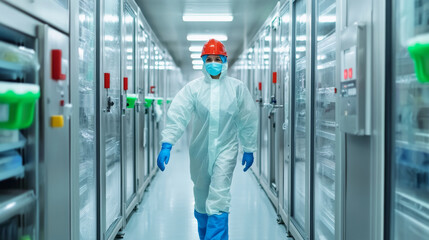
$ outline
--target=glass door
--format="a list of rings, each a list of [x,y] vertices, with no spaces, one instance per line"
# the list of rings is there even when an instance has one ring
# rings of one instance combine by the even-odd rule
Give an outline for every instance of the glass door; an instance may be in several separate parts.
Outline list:
[[[307,75],[306,77],[307,65],[307,29],[306,0],[300,0],[294,2],[295,14],[295,34],[294,43],[295,49],[294,64],[294,109],[293,158],[293,189],[292,218],[297,228],[304,237],[309,233],[305,233],[306,225],[306,199],[310,196],[307,196],[307,186],[306,181],[308,174],[306,165],[309,164],[308,147],[308,140],[309,130],[306,122],[310,120],[307,117]]]
[[[270,102],[270,89],[271,85],[270,76],[270,43],[271,39],[270,30],[268,26],[262,33],[260,37],[259,60],[259,65],[261,68],[260,72],[261,76],[260,80],[262,84],[262,113],[260,121],[261,125],[261,132],[260,136],[261,146],[260,150],[261,152],[261,179],[264,184],[268,185],[269,183],[270,158],[269,157],[269,135],[268,130],[270,130],[268,118],[269,111],[267,106]]]
[[[79,185],[80,191],[79,195],[80,219],[80,239],[97,239],[97,223],[96,176],[96,161],[97,157],[96,150],[96,117],[95,113],[96,103],[96,83],[95,79],[96,67],[96,29],[95,25],[96,21],[96,5],[94,0],[80,0],[79,3],[79,95],[80,102],[79,107],[79,157],[80,161],[79,166]]]
[[[284,89],[284,99],[283,103],[284,111],[284,123],[283,127],[284,133],[284,153],[283,182],[283,197],[282,208],[287,214],[289,210],[289,181],[290,173],[289,175],[290,165],[290,140],[289,136],[290,132],[290,108],[289,110],[290,102],[290,85],[291,87],[290,76],[291,72],[290,65],[291,50],[290,23],[291,19],[290,12],[290,5],[288,3],[281,12],[280,35],[279,58],[279,77],[282,78]]]
[[[128,106],[124,106],[125,112],[124,127],[125,131],[123,135],[124,139],[124,147],[125,179],[125,199],[127,207],[132,201],[136,191],[135,184],[135,162],[135,149],[135,108],[128,108]],[[136,16],[132,10],[125,3],[124,12],[124,51],[124,57],[123,59],[124,67],[123,78],[128,78],[128,90],[124,88],[125,92],[124,97],[127,97],[127,95],[135,93],[135,54],[136,56],[135,41],[136,37],[135,30]]]
[[[146,129],[145,122],[145,91],[144,93],[147,70],[146,71],[145,66],[147,61],[146,56],[148,51],[147,48],[147,36],[142,26],[139,23],[138,31],[138,35],[137,52],[138,50],[137,60],[138,64],[137,65],[138,76],[136,80],[138,99],[139,105],[138,103],[137,116],[138,126],[137,130],[138,140],[136,145],[138,150],[137,165],[137,174],[138,172],[137,181],[137,190],[141,190],[142,185],[146,179],[147,166],[145,162],[146,157],[145,152],[145,138],[146,134],[145,129]]]
[[[336,126],[337,124],[335,116],[336,102],[335,92],[336,54],[336,0],[316,0],[316,51],[315,78],[315,93],[314,114],[315,118],[314,155],[314,170],[315,174],[314,181],[314,233],[315,239],[326,240],[335,239],[335,168],[336,136]]]
[[[102,41],[103,61],[102,72],[110,74],[110,88],[104,92],[103,104],[107,104],[109,97],[113,104],[108,111],[104,112],[102,119],[103,126],[102,131],[104,131],[102,142],[104,142],[105,151],[104,155],[105,167],[104,171],[105,177],[105,205],[103,210],[105,213],[105,226],[106,236],[110,236],[121,218],[121,141],[120,122],[121,110],[120,106],[121,82],[121,35],[120,16],[121,11],[120,2],[110,1],[106,1],[104,5],[103,24]]]
[[[392,110],[393,114],[391,130],[392,139],[391,148],[392,180],[390,217],[391,215],[390,239],[406,239],[410,240],[427,239],[429,235],[429,87],[427,71],[428,54],[426,49],[429,45],[429,2],[422,0],[397,0],[393,2],[392,27],[392,81]]]

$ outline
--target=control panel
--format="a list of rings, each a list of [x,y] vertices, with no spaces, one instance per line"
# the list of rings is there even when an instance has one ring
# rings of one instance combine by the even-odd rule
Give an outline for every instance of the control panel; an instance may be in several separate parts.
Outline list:
[[[367,39],[366,28],[364,24],[355,23],[342,31],[341,36],[341,50],[340,67],[341,75],[339,100],[340,118],[339,120],[340,128],[343,132],[356,135],[370,135],[370,120],[369,122],[370,112],[369,106],[370,97],[368,89],[369,85],[368,65],[367,52]]]

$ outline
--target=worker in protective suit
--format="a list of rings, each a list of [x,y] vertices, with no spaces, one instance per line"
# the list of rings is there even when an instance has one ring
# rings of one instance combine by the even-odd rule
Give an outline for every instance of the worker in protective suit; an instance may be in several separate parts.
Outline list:
[[[245,172],[252,166],[254,158],[253,154],[257,149],[257,136],[258,118],[256,105],[246,86],[242,81],[227,76],[227,55],[224,45],[215,39],[211,39],[204,45],[201,57],[204,63],[203,72],[205,76],[190,82],[180,90],[173,100],[167,114],[167,120],[165,128],[162,132],[162,148],[157,161],[159,167],[163,172],[169,160],[171,148],[182,135],[191,119],[193,120],[192,127],[192,136],[189,150],[191,178],[194,184],[195,209],[194,214],[198,223],[198,231],[200,239],[210,240],[217,239],[221,240],[228,239],[228,218],[230,203],[230,189],[233,173],[236,163],[239,141],[244,151],[242,162]]]

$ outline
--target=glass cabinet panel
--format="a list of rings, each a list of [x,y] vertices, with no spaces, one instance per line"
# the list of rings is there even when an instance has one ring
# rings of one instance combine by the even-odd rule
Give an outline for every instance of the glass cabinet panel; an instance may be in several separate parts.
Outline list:
[[[307,26],[306,1],[302,0],[295,2],[296,19],[295,20],[295,70],[294,74],[295,96],[294,103],[295,107],[294,114],[294,158],[293,157],[294,165],[293,170],[294,174],[293,185],[293,202],[292,217],[303,231],[306,225],[306,200],[308,196],[306,196],[306,181],[307,175],[306,166],[309,160],[307,154],[308,147],[307,136],[309,132],[307,128],[307,98],[306,53],[307,33],[306,28]]]
[[[335,112],[336,104],[335,89],[336,57],[336,36],[335,32],[336,24],[336,0],[316,0],[316,7],[317,11],[316,20],[316,49],[315,84],[315,95],[314,114],[315,118],[314,155],[314,170],[315,174],[314,183],[314,209],[318,209],[314,212],[314,223],[315,239],[326,240],[335,239],[335,166],[336,134],[336,123]]]
[[[281,14],[280,35],[280,46],[278,47],[279,55],[280,77],[283,78],[284,90],[284,116],[286,127],[284,134],[286,136],[283,147],[288,150],[287,146],[290,144],[288,138],[290,131],[289,107],[290,105],[290,85],[291,87],[290,78],[291,71],[290,66],[290,59],[291,55],[290,50],[291,50],[290,25],[291,16],[290,15],[290,6],[291,5],[287,4],[284,10]],[[282,204],[285,211],[288,212],[289,206],[289,198],[288,194],[289,190],[289,179],[290,157],[290,153],[285,150],[284,165],[284,170],[283,168],[284,175],[283,182],[284,200]]]
[[[128,204],[135,192],[135,115],[134,108],[126,108],[125,113],[125,131],[124,135],[125,139],[124,149],[125,153],[125,195],[127,203]],[[124,56],[125,67],[123,76],[128,78],[128,89],[125,94],[135,94],[135,53],[136,55],[135,46],[135,17],[126,6],[125,8],[124,15],[124,32],[125,36],[124,41],[124,47],[125,51]]]
[[[79,55],[79,93],[80,97],[79,112],[79,157],[80,161],[79,165],[80,211],[80,239],[96,239],[96,226],[97,222],[96,213],[96,174],[95,170],[96,162],[96,122],[95,109],[96,89],[95,72],[96,68],[95,61],[95,43],[96,37],[95,20],[95,13],[96,9],[94,0],[79,0],[79,47],[78,51]]]
[[[121,51],[120,53],[121,46],[120,9],[120,2],[108,1],[104,5],[104,12],[103,21],[104,27],[103,38],[103,73],[110,73],[110,88],[108,91],[108,95],[114,103],[109,112],[106,112],[102,121],[104,121],[104,128],[105,158],[106,170],[105,168],[106,180],[105,184],[106,192],[106,205],[104,210],[106,213],[106,232],[120,218],[121,204],[121,168],[120,129],[120,110],[121,76],[120,72],[121,62]],[[102,101],[107,103],[107,98]]]
[[[392,45],[393,67],[393,91],[391,92],[393,101],[393,116],[392,135],[394,139],[392,151],[393,178],[392,185],[391,234],[391,239],[405,239],[410,240],[427,239],[429,235],[429,85],[421,75],[417,75],[410,52],[412,47],[429,45],[429,2],[424,0],[395,0],[394,7],[395,11],[392,15],[393,27]],[[420,49],[416,48],[414,54],[421,54]]]

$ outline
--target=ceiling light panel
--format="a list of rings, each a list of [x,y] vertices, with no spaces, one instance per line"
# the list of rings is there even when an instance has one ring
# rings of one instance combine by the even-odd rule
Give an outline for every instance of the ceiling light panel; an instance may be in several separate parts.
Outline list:
[[[202,50],[203,46],[190,46],[189,49],[190,52],[202,52]]]
[[[186,14],[182,16],[182,20],[185,22],[229,22],[233,21],[233,17],[232,15],[228,15],[206,14],[200,14],[196,15],[192,14]]]
[[[201,60],[193,60],[192,63],[194,65],[203,65],[203,61]]]
[[[219,41],[227,41],[228,39],[228,37],[226,35],[222,34],[188,34],[187,36],[187,40],[190,41],[208,41],[208,40],[213,38]]]
[[[195,53],[191,54],[191,56],[192,59],[197,59],[201,58],[201,54],[199,53]]]

